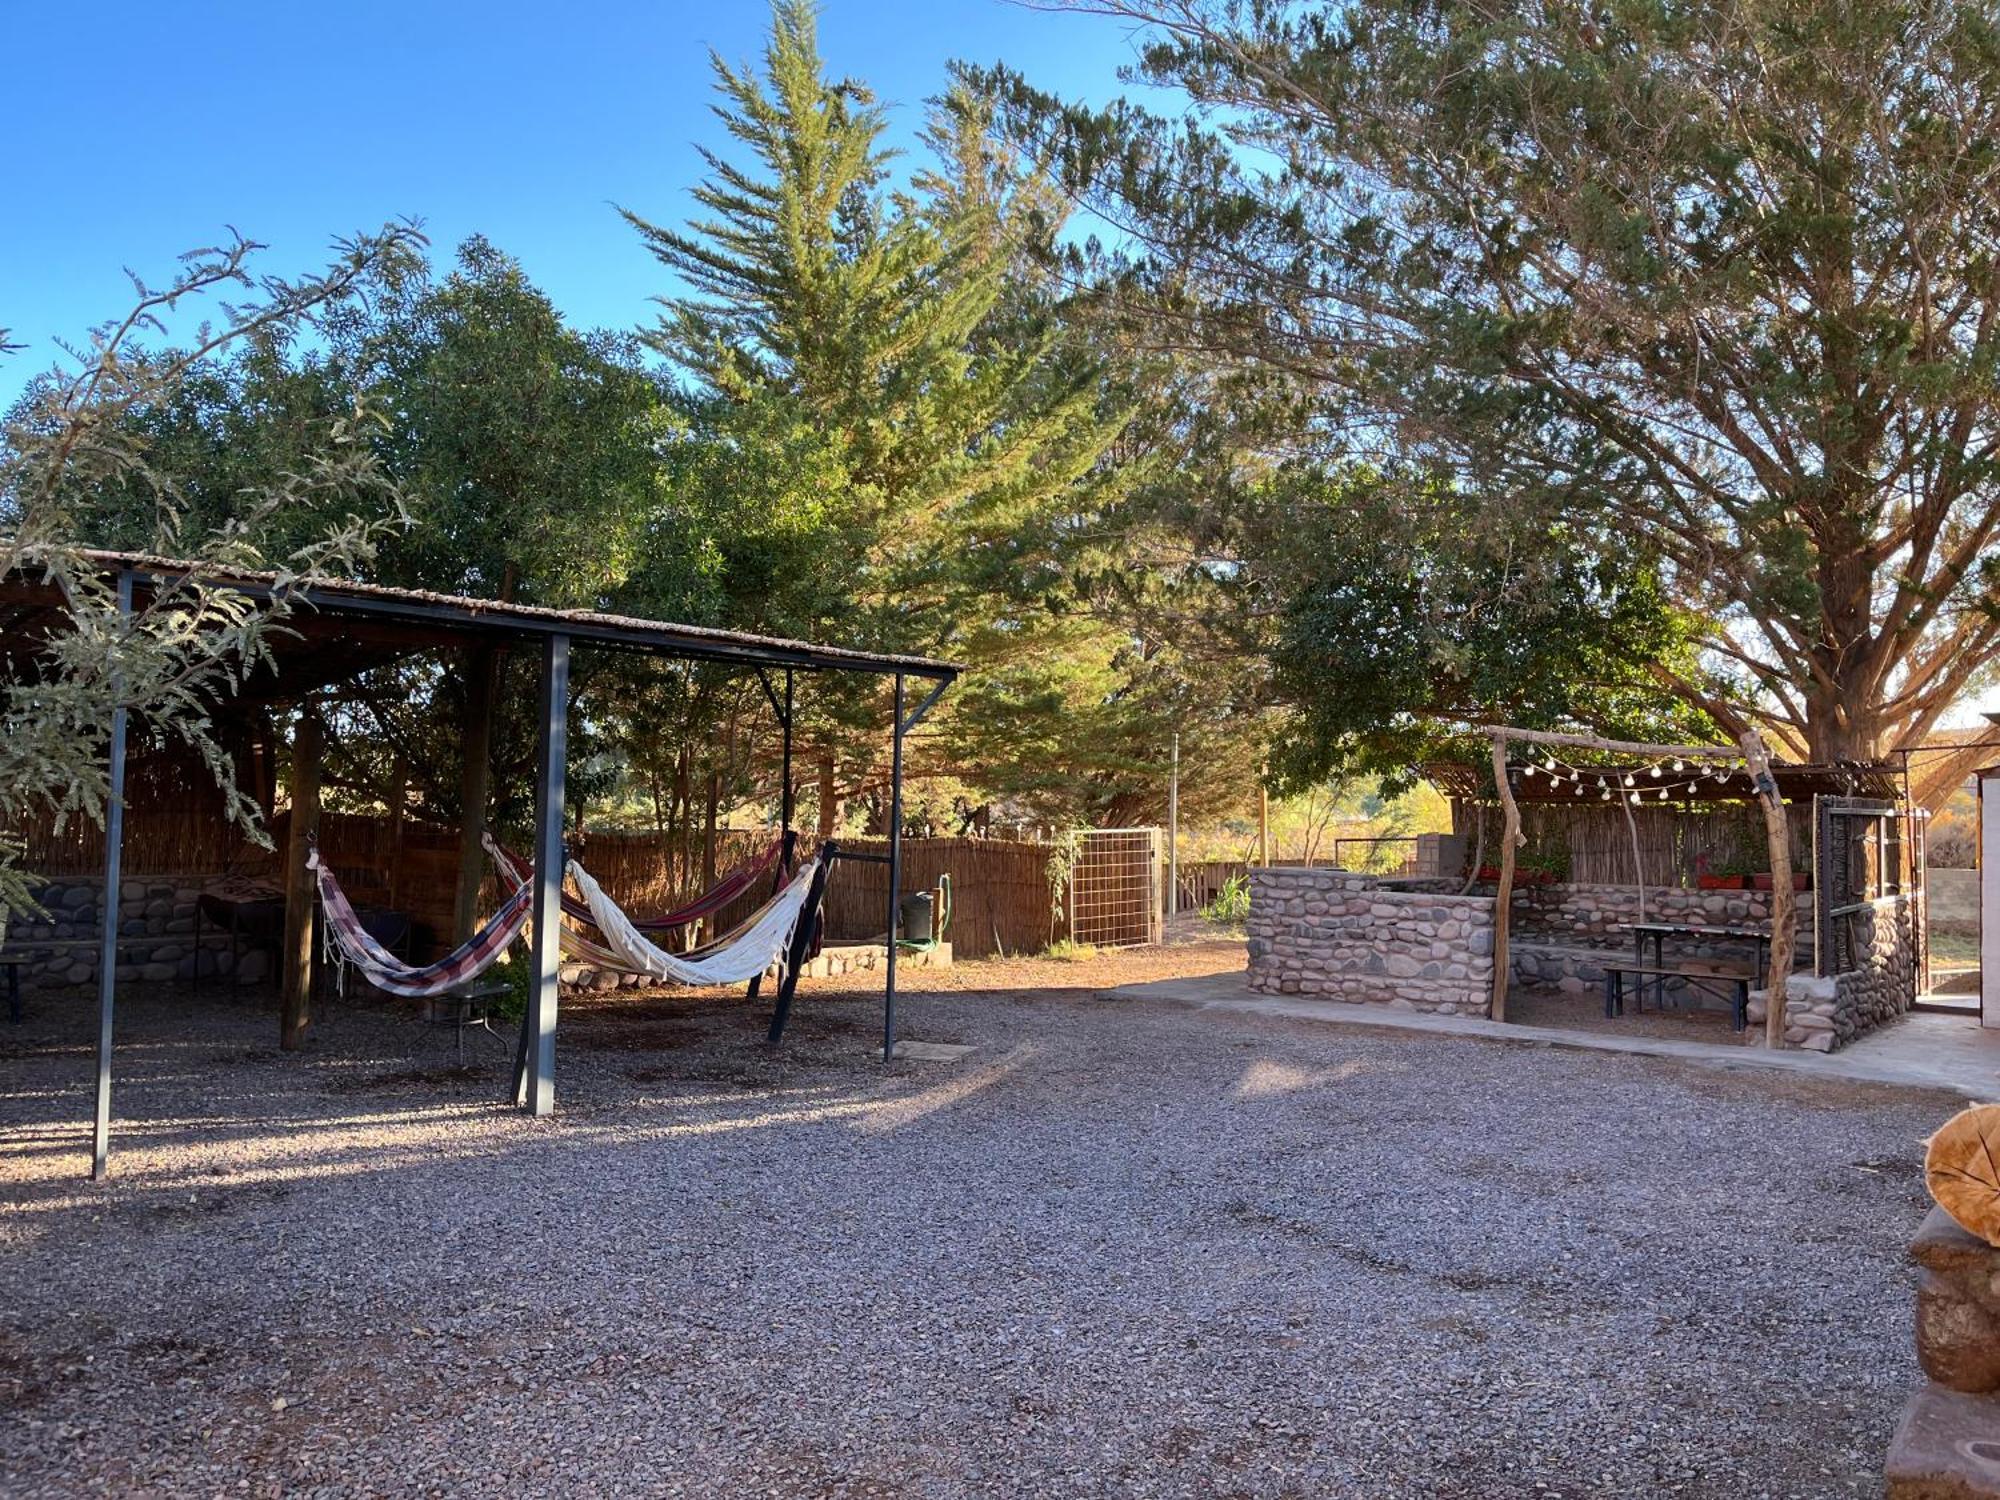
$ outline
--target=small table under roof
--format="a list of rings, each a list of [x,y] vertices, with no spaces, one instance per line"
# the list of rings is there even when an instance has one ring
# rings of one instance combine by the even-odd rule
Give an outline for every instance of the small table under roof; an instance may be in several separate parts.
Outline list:
[[[1771,934],[1768,927],[1741,925],[1662,921],[1623,924],[1635,936],[1635,958],[1644,965],[1648,940],[1652,943],[1654,968],[1664,968],[1663,949],[1665,940],[1670,937],[1712,941],[1748,942],[1754,944],[1756,954],[1753,969],[1753,983],[1764,983],[1768,967]],[[1665,980],[1657,981],[1657,994],[1664,995]]]

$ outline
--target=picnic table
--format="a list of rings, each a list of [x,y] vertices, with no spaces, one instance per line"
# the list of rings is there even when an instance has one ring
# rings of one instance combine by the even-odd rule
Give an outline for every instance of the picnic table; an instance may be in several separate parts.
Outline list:
[[[1635,957],[1644,964],[1648,939],[1652,942],[1654,968],[1665,967],[1663,955],[1664,942],[1670,937],[1710,941],[1736,941],[1753,943],[1756,949],[1753,977],[1761,983],[1767,970],[1771,935],[1768,927],[1759,926],[1660,921],[1624,924],[1635,935]]]
[[[1649,979],[1656,1003],[1665,1006],[1667,980],[1677,977],[1699,989],[1719,987],[1731,993],[1734,1025],[1741,1030],[1749,985],[1763,983],[1768,967],[1771,933],[1766,926],[1661,921],[1623,924],[1635,937],[1635,963],[1620,967],[1621,973],[1606,972],[1606,1015],[1622,1010],[1622,977],[1629,973],[1637,982],[1641,1006]],[[1755,945],[1754,967],[1747,976],[1709,965],[1667,964],[1663,953],[1667,938],[1682,938],[1710,942],[1745,942]],[[1646,955],[1649,939],[1653,949],[1650,963]]]

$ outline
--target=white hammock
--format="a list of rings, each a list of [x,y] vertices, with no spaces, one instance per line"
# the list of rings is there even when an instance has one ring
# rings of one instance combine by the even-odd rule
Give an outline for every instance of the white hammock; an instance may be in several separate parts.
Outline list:
[[[817,858],[805,861],[784,888],[730,935],[697,958],[669,953],[650,942],[577,861],[570,860],[567,867],[608,946],[630,971],[691,986],[707,986],[740,983],[762,974],[776,964],[782,967],[818,866]]]

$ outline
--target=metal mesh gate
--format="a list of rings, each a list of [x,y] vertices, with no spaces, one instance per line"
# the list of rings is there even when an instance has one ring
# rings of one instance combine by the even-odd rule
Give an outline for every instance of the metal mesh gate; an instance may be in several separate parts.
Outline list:
[[[1161,832],[1154,828],[1092,830],[1087,835],[1070,883],[1068,907],[1070,937],[1077,943],[1098,946],[1134,946],[1161,941]]]

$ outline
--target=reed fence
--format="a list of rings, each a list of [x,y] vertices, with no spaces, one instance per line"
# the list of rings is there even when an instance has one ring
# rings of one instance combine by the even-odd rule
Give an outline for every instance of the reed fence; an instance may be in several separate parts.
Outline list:
[[[1554,863],[1570,883],[1693,887],[1702,872],[1761,871],[1769,864],[1761,814],[1754,807],[1632,808],[1631,824],[1618,804],[1574,808],[1545,803],[1522,804],[1523,859]],[[1466,837],[1468,856],[1478,843],[1476,818],[1485,817],[1484,863],[1498,863],[1500,815],[1497,808],[1481,808],[1454,798],[1454,831]],[[1810,849],[1812,833],[1810,804],[1787,804],[1794,851]],[[1637,835],[1637,865],[1634,854],[1634,831]]]
[[[1056,902],[1050,887],[1052,842],[994,838],[905,838],[903,890],[935,889],[949,875],[954,909],[948,937],[964,958],[1038,951],[1072,934],[1072,918],[1082,921],[1087,941],[1110,944],[1157,941],[1164,873],[1153,829],[1090,832],[1071,888]],[[123,867],[127,877],[191,884],[256,881],[280,888],[290,813],[270,819],[266,848],[225,820],[221,796],[202,768],[174,755],[151,755],[135,759],[129,769]],[[318,842],[321,855],[357,904],[402,911],[413,921],[412,955],[420,958],[448,948],[455,917],[460,831],[411,818],[328,810],[320,816]],[[584,832],[571,835],[570,848],[611,896],[636,915],[656,914],[683,905],[708,887],[710,872],[717,878],[769,848],[775,830],[719,830],[712,861],[704,861],[700,840],[651,832]],[[6,831],[25,844],[22,866],[53,879],[91,878],[103,870],[103,831],[88,818],[73,818],[61,827],[45,815]],[[837,866],[827,892],[828,935],[835,941],[879,940],[884,932],[888,870],[881,864],[849,862]],[[725,930],[767,897],[762,885],[710,920],[709,932]],[[482,884],[480,910],[489,912],[503,895],[490,869]],[[886,852],[886,839],[843,840],[859,852]]]
[[[902,842],[902,889],[907,892],[936,888],[941,876],[950,876],[953,916],[945,936],[958,959],[1041,951],[1052,939],[1069,935],[1065,918],[1053,917],[1049,865],[1054,846],[1037,841],[961,838],[905,838]],[[884,934],[889,873],[886,865],[846,861],[837,865],[826,892],[826,929],[830,942],[880,940]],[[886,839],[854,839],[841,842],[858,852],[887,854]]]

